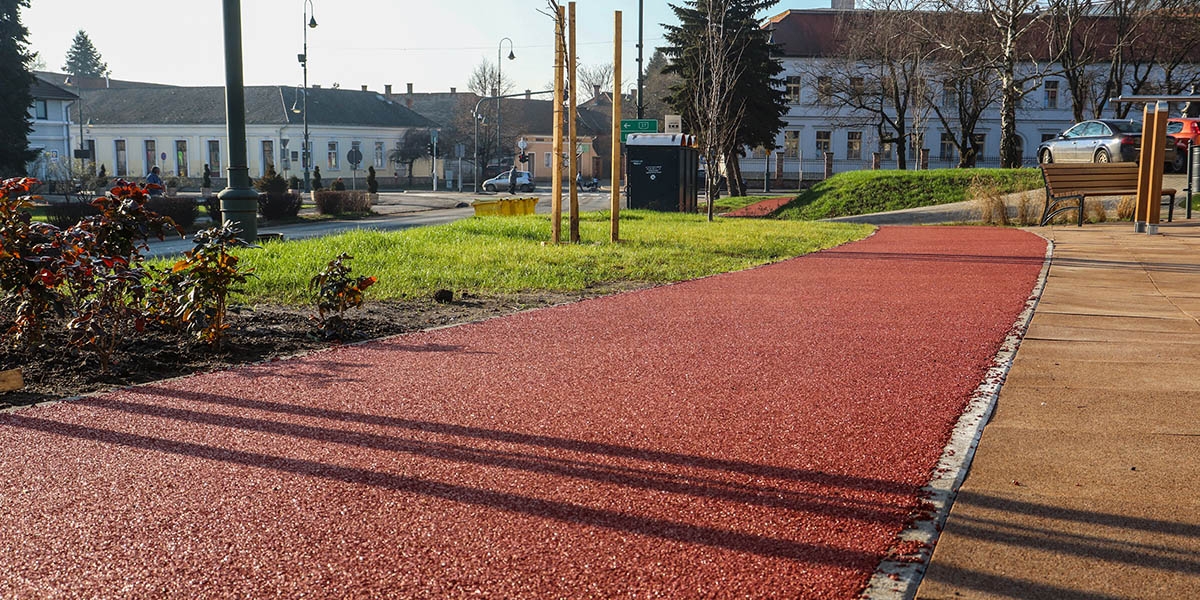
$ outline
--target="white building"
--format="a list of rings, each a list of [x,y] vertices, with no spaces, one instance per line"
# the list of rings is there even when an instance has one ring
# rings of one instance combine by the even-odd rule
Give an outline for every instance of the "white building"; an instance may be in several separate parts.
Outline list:
[[[789,10],[769,20],[765,26],[772,31],[772,39],[779,47],[790,111],[782,119],[787,123],[776,139],[777,150],[768,159],[763,151],[749,152],[741,162],[742,171],[748,179],[760,179],[765,167],[774,179],[782,165],[783,179],[794,182],[802,169],[808,179],[820,178],[823,172],[825,151],[832,153],[834,172],[871,168],[873,154],[879,152],[880,168],[896,168],[895,146],[881,142],[877,127],[871,122],[879,119],[836,104],[818,75],[824,65],[839,62],[837,33],[842,16],[850,13],[843,10],[814,10]],[[1036,80],[1037,87],[1026,96],[1017,111],[1017,132],[1024,162],[1036,165],[1036,150],[1039,144],[1065,130],[1074,122],[1067,82],[1061,76],[1049,75]],[[951,140],[955,132],[946,128],[927,107],[924,112],[910,111],[906,126],[929,152],[929,168],[955,167],[958,163],[959,155]],[[982,167],[998,167],[1001,131],[998,99],[984,112],[974,131],[982,149],[975,162]],[[1027,72],[1054,73],[1056,65],[1025,62],[1017,67]],[[929,81],[943,107],[952,102],[950,95],[939,92],[940,81]],[[908,168],[917,168],[920,148],[908,148]],[[1114,105],[1106,107],[1105,118],[1115,118]],[[1141,118],[1135,110],[1130,117]],[[863,16],[867,11],[854,11]]]
[[[70,178],[71,156],[70,111],[77,98],[76,94],[53,83],[49,80],[38,76],[31,87],[33,102],[29,109],[33,129],[28,137],[29,147],[38,154],[27,168],[27,175],[46,181],[53,180],[66,180]]]
[[[141,179],[156,165],[164,175],[191,178],[194,186],[208,164],[215,179],[222,180],[229,165],[224,87],[137,86],[127,82],[123,87],[81,90],[84,146],[94,149],[95,161],[112,177]],[[351,150],[358,150],[363,158],[355,173],[363,179],[368,165],[379,171],[388,166],[388,154],[409,130],[436,128],[437,124],[404,107],[403,103],[373,91],[319,88],[309,88],[307,101],[309,142],[314,166],[319,166],[324,185],[339,177],[351,178],[352,166],[347,158]],[[247,157],[251,177],[261,177],[271,165],[282,175],[303,177],[301,154],[304,136],[304,90],[281,86],[251,86],[245,88]]]

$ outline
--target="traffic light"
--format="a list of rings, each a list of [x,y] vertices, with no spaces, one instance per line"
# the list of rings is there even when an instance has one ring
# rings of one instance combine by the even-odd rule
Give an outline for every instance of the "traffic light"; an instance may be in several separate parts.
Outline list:
[[[432,143],[428,143],[430,144],[427,144],[427,153],[429,156],[433,156],[434,151],[434,147]]]
[[[527,153],[522,152],[519,156],[519,162],[523,163],[527,163],[529,161],[529,157]]]

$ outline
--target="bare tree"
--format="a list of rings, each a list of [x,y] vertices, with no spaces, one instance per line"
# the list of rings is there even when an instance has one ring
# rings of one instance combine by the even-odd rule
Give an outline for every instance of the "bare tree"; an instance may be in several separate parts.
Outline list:
[[[917,110],[925,89],[925,63],[932,50],[928,42],[912,34],[911,10],[890,2],[876,6],[874,10],[845,13],[839,21],[835,37],[840,40],[838,50],[831,54],[840,58],[816,62],[804,72],[816,85],[818,103],[826,106],[831,119],[843,124],[856,124],[875,128],[879,142],[894,146],[897,168],[908,168],[907,148],[913,145],[914,119],[920,120]]]
[[[685,54],[682,59],[694,61],[691,72],[698,74],[697,92],[694,96],[692,110],[699,126],[699,143],[707,165],[706,172],[707,218],[711,221],[714,215],[714,202],[719,197],[721,176],[717,167],[724,164],[735,151],[738,127],[744,112],[744,104],[733,102],[736,88],[742,69],[740,47],[735,42],[736,32],[727,31],[724,25],[728,8],[725,2],[709,1],[700,9],[707,19],[707,26],[691,52]],[[730,106],[741,106],[730,114]]]
[[[1020,167],[1022,163],[1022,150],[1016,130],[1016,112],[1023,98],[1035,89],[1059,57],[1051,56],[1042,61],[1030,51],[1034,48],[1046,48],[1046,43],[1031,43],[1032,36],[1039,34],[1045,35],[1046,29],[1043,22],[1048,14],[1040,10],[1039,0],[938,0],[942,7],[952,12],[962,14],[978,13],[983,15],[986,26],[971,32],[956,32],[942,39],[942,43],[949,47],[975,46],[982,45],[986,50],[989,65],[1000,85],[1000,111],[1001,129],[1000,152],[1001,166],[1008,168]]]
[[[491,96],[496,95],[497,90],[500,95],[511,93],[515,86],[510,78],[504,77],[502,72],[498,72],[496,65],[484,58],[475,68],[468,80],[468,89],[481,96]]]
[[[577,72],[577,78],[579,82],[581,98],[586,94],[589,99],[595,96],[594,92],[597,88],[603,92],[612,89],[613,79],[613,66],[611,62],[603,64],[590,66],[586,65],[579,66]]]
[[[952,132],[950,138],[959,158],[957,166],[961,168],[974,167],[981,151],[979,138],[974,133],[984,113],[999,101],[1000,89],[989,67],[985,46],[977,45],[939,46],[933,60],[929,62],[929,77],[939,81],[939,86],[926,86],[925,105],[929,107],[947,132]],[[916,34],[936,43],[939,37],[953,39],[966,36],[967,32],[978,30],[984,17],[978,14],[944,14],[931,19],[920,18],[913,22]]]

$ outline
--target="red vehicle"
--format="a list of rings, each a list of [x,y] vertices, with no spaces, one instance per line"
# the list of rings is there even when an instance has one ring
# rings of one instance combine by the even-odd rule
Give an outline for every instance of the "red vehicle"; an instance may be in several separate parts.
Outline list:
[[[1175,172],[1186,172],[1188,145],[1200,145],[1200,118],[1169,118],[1167,126],[1167,134],[1176,140],[1176,155],[1173,165]]]

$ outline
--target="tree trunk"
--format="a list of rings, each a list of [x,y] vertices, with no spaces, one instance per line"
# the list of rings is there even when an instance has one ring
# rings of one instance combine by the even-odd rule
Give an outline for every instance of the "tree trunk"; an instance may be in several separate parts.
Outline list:
[[[736,196],[745,196],[746,192],[745,187],[742,182],[742,174],[740,168],[740,161],[737,152],[735,151],[727,154],[726,167],[726,171],[729,181],[729,194],[731,197]]]
[[[1005,80],[1001,108],[1001,127],[1000,156],[1002,168],[1019,168],[1022,163],[1022,149],[1016,133],[1016,106],[1020,100],[1019,92],[1015,87],[1010,74]]]
[[[408,161],[407,168],[407,173],[408,187],[414,187],[413,170],[413,166],[415,162],[415,158]]]

